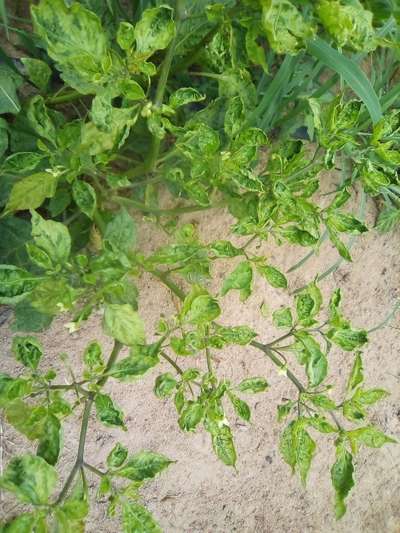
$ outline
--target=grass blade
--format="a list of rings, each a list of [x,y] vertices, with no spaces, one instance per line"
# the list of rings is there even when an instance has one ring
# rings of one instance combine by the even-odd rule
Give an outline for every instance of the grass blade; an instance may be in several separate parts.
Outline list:
[[[382,109],[377,95],[369,80],[361,69],[356,63],[333,48],[327,43],[320,38],[316,38],[308,43],[308,49],[309,53],[318,59],[327,66],[339,74],[364,103],[371,117],[373,123],[378,122],[382,116]]]
[[[9,38],[9,34],[8,19],[8,15],[7,8],[5,0],[0,0],[0,16],[2,20],[4,25],[7,38],[8,40]]]

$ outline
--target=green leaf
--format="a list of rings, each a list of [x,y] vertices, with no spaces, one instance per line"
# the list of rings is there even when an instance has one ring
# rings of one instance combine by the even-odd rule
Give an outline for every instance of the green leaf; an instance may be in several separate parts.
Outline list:
[[[234,408],[236,414],[241,418],[246,421],[250,421],[251,415],[251,413],[249,405],[231,392],[229,390],[228,392],[228,396]]]
[[[145,337],[144,324],[138,313],[128,304],[121,305],[119,304],[106,304],[103,322],[103,326],[106,333],[123,344],[130,346],[145,343]]]
[[[50,277],[39,283],[30,294],[30,304],[40,312],[47,315],[55,315],[61,312],[71,310],[76,300],[77,294],[75,290],[67,284],[66,280],[60,276],[61,277]]]
[[[38,282],[35,276],[34,276],[25,270],[18,268],[12,265],[0,265],[0,304],[15,304],[27,296],[31,292]]]
[[[118,442],[111,451],[107,457],[107,465],[111,468],[117,468],[121,467],[126,460],[128,456],[128,449]]]
[[[26,243],[31,239],[31,226],[28,221],[12,216],[7,216],[7,217],[0,219],[0,233],[2,237],[0,240],[0,264],[11,264],[20,267],[26,266],[29,262],[25,248]]]
[[[336,461],[331,469],[331,480],[336,493],[336,500],[335,504],[336,518],[339,519],[345,514],[346,510],[345,499],[353,487],[354,486],[353,473],[354,471],[352,455],[341,445],[337,447],[336,456]]]
[[[97,201],[95,189],[91,185],[86,182],[82,180],[74,180],[72,187],[72,192],[73,198],[76,204],[81,211],[91,219],[93,219],[96,209],[97,205]]]
[[[156,379],[155,383],[154,390],[155,395],[159,398],[165,398],[170,396],[174,391],[177,385],[177,382],[173,375],[169,373],[160,374]]]
[[[242,261],[225,279],[221,291],[222,296],[226,295],[231,289],[240,290],[240,297],[242,301],[246,300],[250,296],[251,292],[251,286],[253,277],[253,273],[251,265],[249,261]]]
[[[305,357],[306,371],[310,386],[313,387],[317,386],[326,378],[328,367],[328,362],[325,354],[321,351],[319,343],[307,332],[303,331],[295,332],[295,338],[299,340],[303,346],[305,351]]]
[[[18,431],[26,436],[30,440],[34,440],[42,437],[46,420],[48,414],[47,409],[43,406],[32,406],[20,399],[17,399],[6,405],[5,412],[7,421]],[[15,383],[17,390],[15,391],[9,391],[8,394],[13,393],[19,395],[21,388],[21,384]]]
[[[327,410],[333,410],[337,407],[335,403],[332,399],[327,396],[323,394],[310,394],[306,396],[308,400],[317,407]]]
[[[32,382],[29,380],[21,378],[13,378],[6,374],[0,373],[0,407],[3,407],[14,402],[14,400],[21,398],[30,393],[32,388]]]
[[[309,424],[315,429],[321,433],[327,434],[330,433],[334,433],[338,431],[338,429],[328,422],[325,417],[319,415],[315,415],[308,418]]]
[[[263,9],[262,14],[262,26],[267,36],[269,42],[274,51],[280,54],[287,54],[296,55],[299,50],[305,47],[305,41],[309,39],[313,36],[314,32],[313,28],[303,18],[299,10],[288,0],[262,0],[261,3]]]
[[[64,224],[50,220],[45,220],[37,213],[32,210],[32,220],[32,236],[36,245],[46,252],[52,261],[57,264],[64,265],[67,261],[69,257],[71,249],[71,239],[68,228]]]
[[[50,78],[52,73],[50,67],[43,61],[39,59],[31,58],[20,58],[26,70],[28,76],[31,82],[42,91],[46,91]]]
[[[53,270],[54,266],[52,261],[48,254],[34,243],[28,242],[26,244],[26,248],[29,258],[33,264],[36,264],[40,268],[44,270]]]
[[[273,321],[274,325],[278,328],[291,328],[293,325],[293,319],[291,310],[288,306],[287,308],[280,309],[273,312]]]
[[[139,57],[146,59],[158,50],[164,50],[175,36],[175,25],[173,19],[173,10],[169,7],[164,5],[156,8],[146,9],[143,13],[141,18],[135,27],[136,53]]]
[[[232,434],[230,427],[224,424],[211,432],[213,448],[217,456],[225,465],[230,466],[235,466],[237,457]]]
[[[133,45],[135,38],[135,30],[133,25],[125,21],[121,21],[118,27],[116,38],[118,44],[122,50],[129,50]]]
[[[249,393],[255,393],[264,392],[269,386],[267,381],[262,377],[253,377],[251,378],[247,378],[241,381],[237,387],[240,392]]]
[[[189,88],[181,87],[173,93],[171,95],[169,98],[169,106],[175,109],[182,106],[190,103],[203,101],[206,97],[193,88]]]
[[[322,0],[317,7],[317,13],[325,29],[330,33],[337,43],[340,48],[347,46],[355,50],[367,53],[375,49],[378,44],[373,26],[373,15],[370,11],[366,10],[358,0],[354,1],[348,5],[336,0]]]
[[[204,415],[204,406],[200,402],[196,401],[188,401],[182,410],[179,417],[178,422],[181,429],[185,431],[194,431],[196,427],[201,421]]]
[[[5,210],[8,213],[15,211],[34,209],[40,207],[46,198],[50,198],[55,195],[58,178],[52,174],[45,171],[23,178],[14,185],[11,191],[10,196],[6,205]]]
[[[138,346],[131,349],[131,355],[114,365],[110,371],[111,375],[117,379],[125,381],[133,378],[134,379],[142,375],[159,363],[158,351],[159,347],[158,345],[152,345],[148,346]],[[154,349],[155,346],[158,349]]]
[[[95,398],[95,402],[97,418],[104,424],[107,426],[116,427],[120,427],[125,430],[127,429],[124,420],[124,416],[121,410],[116,406],[111,398],[108,394],[97,393]]]
[[[153,478],[169,466],[173,462],[164,455],[149,451],[141,451],[129,457],[127,462],[120,468],[114,471],[114,474],[121,477],[127,478],[133,481],[141,481]]]
[[[12,331],[35,332],[39,332],[44,330],[51,324],[52,316],[42,313],[36,309],[28,302],[22,300],[15,305],[14,310],[14,320],[12,324]]]
[[[267,265],[257,265],[257,270],[268,282],[272,287],[277,288],[287,288],[288,285],[287,280],[283,273],[274,267]]]
[[[104,371],[105,367],[105,362],[102,354],[102,350],[100,345],[97,341],[93,341],[89,343],[85,349],[83,357],[84,362],[90,374],[100,374]]]
[[[31,533],[36,530],[33,529],[37,523],[35,514],[31,513],[23,513],[5,524],[1,526],[1,533]]]
[[[189,323],[194,324],[206,324],[211,322],[217,318],[221,314],[221,310],[217,301],[208,294],[200,295],[194,298],[193,299],[189,293],[188,299],[189,297],[191,299],[190,303],[190,307],[184,316],[184,320]]]
[[[3,63],[0,66],[0,114],[8,113],[17,114],[20,112],[21,108],[17,94],[17,89],[21,86],[22,79],[16,72]]]
[[[217,258],[222,257],[233,257],[238,256],[243,254],[242,250],[233,246],[231,242],[226,240],[218,240],[220,241],[215,241],[208,246],[210,250]]]
[[[216,348],[221,344],[231,344],[246,345],[250,343],[257,335],[252,329],[247,326],[239,326],[227,327],[215,325],[215,332],[217,341]],[[214,334],[212,339],[215,339]]]
[[[356,62],[340,53],[334,49],[324,41],[318,37],[309,41],[307,46],[310,53],[320,61],[340,75],[365,104],[374,123],[378,122],[382,116],[382,111],[380,103],[375,91],[367,77]]]
[[[45,102],[42,96],[38,95],[30,99],[26,112],[26,115],[30,125],[36,133],[54,145],[56,144],[56,136],[57,138],[56,128],[49,111],[46,107]]]
[[[347,391],[350,392],[354,390],[358,385],[362,383],[364,378],[363,371],[363,366],[362,362],[361,353],[357,351],[351,372],[348,380],[347,387]]]
[[[357,219],[351,215],[337,212],[334,212],[328,215],[327,221],[326,221],[329,227],[333,228],[334,231],[355,234],[360,234],[368,231],[368,228],[361,222]]]
[[[121,209],[107,225],[104,236],[104,240],[110,245],[113,250],[125,252],[127,253],[133,250],[136,244],[137,234],[137,230],[135,222],[125,209]]]
[[[357,450],[357,446],[361,444],[371,448],[378,448],[382,447],[385,443],[397,443],[396,440],[389,437],[382,432],[377,428],[373,426],[366,426],[358,429],[346,432],[346,437],[351,441],[353,449]]]
[[[292,401],[287,401],[286,403],[282,404],[281,404],[277,406],[278,416],[277,415],[278,422],[280,422],[286,418],[290,413],[293,408],[296,404],[296,402]]]
[[[315,323],[314,318],[319,312],[322,302],[322,297],[321,293],[319,289],[315,283],[311,283],[310,285],[298,294],[296,296],[296,307],[298,319],[300,323],[305,326],[309,326]]]
[[[293,472],[298,469],[303,484],[306,483],[307,476],[315,450],[316,446],[314,441],[303,427],[305,421],[301,418],[296,421],[291,422],[285,429],[281,436],[279,447],[281,454],[286,463],[291,467]]]
[[[344,329],[332,329],[328,331],[327,336],[331,341],[339,346],[346,351],[352,351],[368,342],[368,335],[366,330],[359,330],[348,328]]]
[[[162,533],[161,529],[154,519],[151,513],[144,507],[131,501],[124,501],[122,505],[122,519],[123,533]]]
[[[353,397],[356,401],[361,403],[363,405],[372,405],[377,402],[389,396],[390,395],[386,390],[377,388],[365,390],[361,388],[358,388]]]
[[[53,414],[49,413],[44,424],[43,435],[40,437],[37,451],[37,455],[43,458],[48,463],[51,465],[55,465],[58,461],[61,445],[61,427],[59,419]]]
[[[53,466],[49,465],[45,460],[37,456],[28,454],[15,457],[9,462],[4,474],[0,479],[0,487],[15,494],[20,501],[37,505],[43,505],[47,504],[57,482],[57,473]]]
[[[45,44],[49,55],[55,62],[65,82],[73,88],[84,94],[93,93],[107,80],[108,70],[111,70],[111,57],[109,53],[109,45],[107,35],[102,26],[100,20],[93,12],[88,10],[78,2],[73,3],[71,7],[67,7],[63,0],[41,0],[39,4],[31,9],[35,33],[39,35]]]
[[[36,370],[43,354],[43,349],[41,344],[35,337],[23,336],[14,336],[12,344],[12,351],[16,359],[20,362],[26,367]]]

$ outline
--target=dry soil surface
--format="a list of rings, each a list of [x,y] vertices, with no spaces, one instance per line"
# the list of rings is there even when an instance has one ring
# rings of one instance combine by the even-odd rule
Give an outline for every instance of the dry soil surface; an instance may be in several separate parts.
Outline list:
[[[152,391],[155,376],[170,369],[163,363],[138,382],[123,385],[111,380],[105,386],[126,414],[128,433],[101,427],[95,416],[91,416],[86,453],[87,461],[100,468],[117,439],[133,450],[148,449],[161,452],[177,461],[142,491],[144,501],[153,512],[166,533],[400,533],[400,446],[389,445],[379,450],[361,449],[356,462],[356,487],[348,499],[348,513],[339,523],[334,520],[329,469],[334,459],[333,437],[318,434],[318,452],[313,463],[307,486],[303,488],[296,476],[291,476],[287,465],[281,460],[277,447],[279,435],[283,428],[276,420],[276,405],[297,393],[284,375],[279,374],[262,353],[250,347],[231,347],[215,354],[215,365],[219,375],[234,380],[253,375],[264,375],[272,385],[266,393],[249,397],[252,413],[252,424],[243,423],[229,411],[239,457],[236,470],[225,466],[217,460],[211,449],[208,435],[202,429],[193,434],[183,434],[176,424],[176,413],[170,400],[157,400]],[[372,231],[356,241],[352,250],[353,264],[344,264],[320,284],[326,298],[335,287],[342,287],[345,314],[359,327],[372,328],[388,314],[400,296],[398,258],[400,234],[396,233],[381,236]],[[371,420],[392,436],[400,440],[400,363],[397,337],[399,321],[397,316],[389,326],[373,333],[363,356],[367,385],[384,387],[392,394],[373,410]],[[258,332],[261,340],[266,341],[276,335],[269,318],[262,317],[260,306],[263,301],[272,310],[291,302],[291,295],[272,289],[261,279],[256,279],[253,294],[245,304],[239,302],[238,294],[234,290],[224,298],[223,322],[228,325],[248,324]],[[39,336],[47,350],[47,362],[59,368],[58,353],[67,352],[77,375],[81,366],[81,354],[88,341],[97,339],[110,346],[101,329],[101,316],[93,316],[78,333],[70,334],[65,327],[68,317],[59,318],[48,331]],[[175,313],[177,303],[166,289],[150,277],[140,279],[140,311],[146,322],[150,338],[161,313]],[[291,292],[307,283],[337,260],[337,253],[325,244],[319,255],[308,262],[306,266],[289,275]],[[228,236],[231,219],[226,212],[214,212],[185,218],[198,224],[200,235],[207,241]],[[87,527],[89,533],[109,533],[121,530],[116,522],[106,517],[106,502],[95,500],[96,477],[88,474],[92,489],[92,508]],[[333,396],[340,399],[353,357],[334,348],[330,355],[331,382],[335,385]],[[305,254],[299,247],[275,246],[271,240],[257,251],[267,253],[273,263],[285,270]],[[65,426],[61,471],[64,478],[75,457],[79,426],[77,418]],[[3,423],[3,460],[6,464],[11,456],[29,449],[30,444]],[[2,371],[15,372],[16,368],[10,355],[11,333],[8,322],[0,328]],[[154,231],[150,224],[141,222],[142,245],[149,250],[161,243],[160,238],[150,238]],[[217,291],[225,274],[233,268],[233,262],[219,261],[210,290]],[[204,357],[181,361],[182,366],[204,366]],[[3,511],[8,517],[14,506],[5,495]],[[367,219],[371,224],[376,214],[372,204],[368,207]]]

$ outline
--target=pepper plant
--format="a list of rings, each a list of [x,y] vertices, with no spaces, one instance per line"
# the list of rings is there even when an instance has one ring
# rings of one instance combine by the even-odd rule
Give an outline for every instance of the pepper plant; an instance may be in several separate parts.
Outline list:
[[[237,467],[237,451],[226,407],[230,402],[237,416],[248,422],[252,416],[246,395],[269,393],[266,376],[248,376],[236,384],[215,372],[214,353],[233,344],[260,351],[293,386],[293,395],[276,407],[283,429],[278,445],[283,459],[305,484],[318,443],[336,447],[336,460],[330,467],[337,519],[345,514],[347,497],[354,484],[355,457],[365,446],[375,448],[396,441],[368,421],[368,408],[389,394],[364,382],[362,349],[368,341],[368,331],[342,316],[340,288],[336,289],[324,307],[319,282],[347,260],[356,235],[369,231],[363,219],[365,203],[371,196],[380,208],[377,230],[391,231],[400,220],[399,151],[399,9],[396,2],[367,0],[251,0],[151,2],[41,0],[31,6],[29,18],[23,2],[8,10],[0,1],[6,47],[0,49],[0,234],[0,303],[13,309],[15,376],[0,373],[0,405],[6,422],[30,441],[36,451],[11,458],[0,480],[0,487],[20,501],[19,514],[6,518],[1,532],[84,531],[90,502],[86,477],[88,471],[98,477],[97,495],[108,499],[108,515],[120,517],[123,532],[160,532],[157,521],[140,501],[140,487],[176,462],[155,450],[130,450],[116,442],[101,470],[92,464],[84,449],[92,411],[100,424],[129,431],[120,408],[104,389],[105,383],[133,381],[152,371],[156,397],[174,402],[178,426],[185,432],[207,431],[214,454],[229,467]],[[309,249],[303,259],[288,271],[298,269],[320,249],[328,238],[339,254],[338,262],[295,293],[292,307],[274,309],[272,320],[283,335],[271,340],[244,324],[223,324],[219,319],[226,293],[236,291],[243,307],[253,290],[253,280],[258,275],[279,292],[288,289],[288,279],[270,257],[259,252],[261,243],[271,240],[286,247],[299,246]],[[59,314],[73,333],[95,312],[102,314],[104,332],[114,341],[109,355],[97,340],[90,340],[82,354],[83,374],[78,377],[65,356],[61,356],[70,379],[65,384],[44,358],[43,348],[35,333],[45,330]],[[166,286],[181,301],[175,315],[161,316],[156,331],[149,332],[140,314],[140,277],[145,273]],[[233,220],[224,240],[201,241],[194,225],[182,219],[183,214],[210,209],[228,210]],[[347,353],[353,361],[343,399],[331,394],[329,355],[332,346]],[[64,420],[80,416],[80,436],[69,472],[58,484]],[[143,217],[164,235],[168,244],[144,253]],[[233,262],[218,290],[210,290],[215,261]],[[320,190],[327,169],[335,176],[336,189],[322,196]],[[347,205],[357,191],[361,204],[354,214]],[[161,360],[171,365],[167,373],[157,369]]]

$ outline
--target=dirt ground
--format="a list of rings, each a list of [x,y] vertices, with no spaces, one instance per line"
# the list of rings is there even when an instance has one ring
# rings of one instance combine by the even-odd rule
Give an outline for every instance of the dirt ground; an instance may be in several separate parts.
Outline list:
[[[144,448],[158,451],[177,461],[142,491],[144,501],[154,513],[165,533],[400,533],[400,446],[388,445],[379,450],[362,449],[357,457],[355,478],[356,486],[348,499],[348,514],[339,522],[335,522],[329,469],[334,460],[333,438],[328,435],[318,436],[318,452],[314,460],[306,489],[302,488],[298,478],[291,476],[288,466],[281,460],[276,445],[283,426],[276,421],[276,407],[282,398],[296,395],[291,383],[272,366],[262,353],[250,347],[232,347],[216,354],[215,364],[219,375],[234,380],[253,375],[264,375],[272,385],[266,393],[248,397],[252,410],[252,424],[241,423],[229,410],[238,453],[237,471],[217,461],[211,449],[208,435],[202,429],[193,434],[183,434],[177,426],[175,410],[170,400],[158,400],[152,392],[155,377],[168,368],[163,363],[138,382],[123,385],[111,380],[105,386],[126,414],[128,433],[103,427],[91,416],[85,460],[100,468],[116,440],[123,442],[133,452]],[[354,263],[341,265],[338,271],[321,282],[321,288],[327,297],[334,288],[341,286],[346,316],[357,326],[372,328],[388,314],[400,296],[398,258],[400,236],[398,232],[382,236],[372,231],[356,241],[352,251]],[[392,395],[372,410],[372,422],[377,424],[388,434],[400,440],[400,368],[398,342],[399,315],[385,328],[373,333],[364,355],[366,385],[384,387]],[[262,316],[260,306],[263,301],[272,310],[292,301],[287,293],[272,289],[261,279],[256,279],[254,293],[245,304],[241,304],[234,290],[225,297],[223,323],[231,325],[248,324],[258,332],[261,340],[266,341],[276,335],[269,319]],[[40,335],[47,352],[47,361],[60,368],[57,354],[67,351],[77,375],[81,366],[81,354],[87,342],[94,339],[103,340],[99,316],[95,316],[77,333],[70,335],[65,327],[68,317],[59,318],[48,331]],[[140,280],[140,311],[147,324],[149,337],[161,313],[169,314],[175,311],[175,300],[166,289],[150,278],[144,277]],[[319,255],[288,276],[291,290],[301,287],[336,261],[338,254],[325,244]],[[225,211],[186,217],[186,221],[195,221],[204,240],[227,237],[231,219]],[[96,477],[88,474],[92,489],[92,508],[87,527],[89,533],[109,533],[120,530],[117,524],[105,516],[106,502],[95,502]],[[336,349],[330,353],[331,383],[336,385],[332,396],[340,399],[353,357]],[[299,247],[276,247],[272,241],[262,247],[273,263],[285,270],[305,254]],[[75,457],[79,427],[77,420],[71,420],[65,427],[61,472],[64,477]],[[27,450],[30,444],[4,424],[3,457],[5,465],[11,456]],[[10,353],[11,333],[6,322],[0,329],[2,371],[16,371]],[[234,264],[221,261],[216,266],[211,290],[217,290],[225,274]],[[148,223],[142,223],[141,237],[144,247],[158,244],[148,236],[154,231]],[[182,366],[204,366],[204,358],[181,360]],[[371,224],[376,214],[373,203],[368,205],[367,221]],[[14,505],[5,497],[2,513],[9,515]]]

